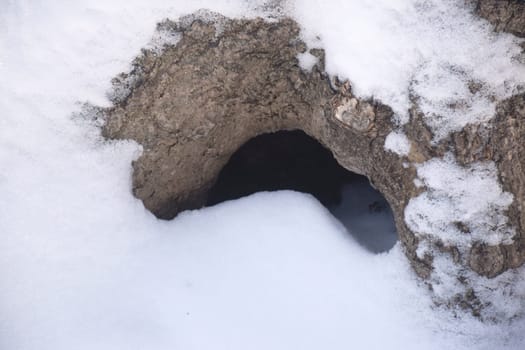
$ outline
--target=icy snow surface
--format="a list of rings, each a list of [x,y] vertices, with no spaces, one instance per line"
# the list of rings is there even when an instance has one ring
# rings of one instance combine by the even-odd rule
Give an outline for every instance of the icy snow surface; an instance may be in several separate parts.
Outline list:
[[[112,77],[128,69],[132,58],[153,39],[160,45],[178,39],[153,37],[156,22],[166,17],[175,18],[203,7],[231,16],[249,14],[256,4],[244,1],[124,1],[8,0],[0,3],[0,248],[0,346],[1,350],[129,349],[524,349],[525,323],[519,320],[510,325],[484,325],[466,315],[456,319],[439,309],[433,310],[424,288],[417,284],[399,247],[377,256],[363,250],[331,215],[311,197],[290,192],[264,193],[203,210],[184,213],[171,222],[156,220],[130,193],[131,160],[140,155],[140,147],[132,142],[102,142],[94,122],[79,118],[80,100],[108,106],[107,92]],[[459,20],[446,11],[438,16],[434,8],[452,9],[450,2],[366,1],[298,2],[293,11],[311,32],[320,31],[327,49],[329,69],[349,75],[360,93],[376,95],[396,107],[402,120],[409,76],[434,65],[429,58],[453,56],[464,66],[480,64],[479,78],[488,78],[494,68],[506,78],[507,57],[514,47],[508,35],[489,40],[484,26],[467,18],[451,40],[452,30],[430,34]],[[449,52],[439,52],[442,43],[429,40],[436,37],[460,42]],[[491,82],[486,89],[505,95],[502,82]],[[491,54],[504,65],[485,63]],[[458,34],[471,30],[470,43]],[[422,23],[416,12],[429,14]],[[464,43],[469,50],[457,52]]]

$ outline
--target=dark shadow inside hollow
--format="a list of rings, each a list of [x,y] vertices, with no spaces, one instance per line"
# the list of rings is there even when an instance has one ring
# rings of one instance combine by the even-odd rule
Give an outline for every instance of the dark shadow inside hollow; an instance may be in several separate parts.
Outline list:
[[[311,194],[315,197],[336,216],[361,245],[373,252],[382,252],[388,250],[398,241],[393,217],[390,207],[382,195],[372,187],[366,177],[353,173],[340,166],[330,151],[313,138],[299,130],[264,134],[251,139],[236,152],[222,170],[214,186],[210,189],[206,205],[211,206],[227,200],[235,199],[261,191],[292,190]]]

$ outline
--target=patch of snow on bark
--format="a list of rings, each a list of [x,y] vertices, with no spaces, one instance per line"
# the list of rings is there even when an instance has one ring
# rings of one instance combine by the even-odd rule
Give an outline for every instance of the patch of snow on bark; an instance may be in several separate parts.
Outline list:
[[[311,71],[311,70],[318,61],[318,58],[308,52],[303,52],[305,53],[298,54],[297,58],[299,62],[299,66],[304,70],[307,71]]]
[[[483,307],[486,322],[496,320],[503,325],[506,323],[501,321],[522,317],[525,311],[525,284],[523,277],[525,270],[525,266],[507,271],[493,278],[480,276],[471,270],[466,269],[454,263],[450,253],[444,253],[431,248],[428,253],[433,256],[433,269],[429,280],[432,284],[435,301],[441,304],[446,305],[455,298],[467,295],[476,296],[479,301],[478,305]],[[462,314],[466,311],[457,306],[456,315]]]
[[[513,195],[503,191],[497,177],[497,170],[493,162],[476,163],[465,167],[458,165],[452,155],[448,154],[442,159],[432,159],[418,166],[417,171],[418,177],[426,187],[426,191],[411,200],[405,210],[405,220],[410,228],[416,235],[425,236],[431,236],[441,239],[445,244],[449,243],[461,246],[468,246],[475,241],[481,241],[493,245],[501,243],[508,243],[515,232],[507,223],[508,219],[504,212],[513,201]]]
[[[170,28],[161,27],[156,30],[148,45],[145,48],[159,55],[165,48],[169,46],[173,46],[177,44],[181,38],[181,34],[177,32]]]
[[[401,156],[405,156],[409,154],[411,145],[409,140],[404,133],[392,131],[392,132],[388,134],[385,140],[385,144],[384,146],[386,150],[391,151]]]

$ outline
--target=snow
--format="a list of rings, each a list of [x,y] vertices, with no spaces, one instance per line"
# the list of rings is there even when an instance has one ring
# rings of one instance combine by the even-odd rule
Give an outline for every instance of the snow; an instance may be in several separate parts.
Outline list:
[[[303,25],[304,37],[311,47],[322,46],[326,51],[326,68],[329,73],[350,80],[354,93],[361,97],[374,97],[393,108],[398,122],[402,125],[408,121],[408,110],[411,106],[411,98],[416,99],[425,117],[425,122],[431,127],[436,141],[467,124],[486,121],[494,114],[495,100],[507,97],[518,90],[525,80],[525,66],[516,59],[521,53],[519,43],[524,41],[507,34],[494,34],[491,27],[483,20],[474,17],[465,2],[454,0],[395,0],[327,1],[306,0],[290,5],[294,14]]]
[[[415,278],[399,246],[378,256],[365,251],[321,205],[310,197],[291,192],[263,193],[203,210],[187,212],[170,222],[156,220],[130,192],[131,161],[140,155],[140,146],[128,141],[106,142],[101,139],[95,120],[81,117],[93,113],[82,102],[109,106],[108,92],[113,77],[129,68],[129,63],[154,37],[155,24],[166,17],[175,18],[204,7],[228,16],[253,15],[254,4],[239,0],[181,2],[122,0],[115,1],[89,0],[78,2],[62,0],[41,1],[7,0],[0,4],[0,230],[0,348],[8,350],[45,349],[288,349],[292,348],[441,349],[522,349],[525,342],[525,321],[517,320],[508,324],[484,324],[463,313],[454,319],[448,311],[433,307],[425,289]],[[319,23],[331,71],[341,70],[357,82],[356,89],[364,94],[375,94],[392,105],[405,106],[406,96],[393,94],[419,60],[411,60],[415,49],[426,50],[425,45],[396,48],[404,32],[412,40],[415,33],[397,31],[417,11],[412,1],[375,1],[316,3],[306,1],[293,10],[312,28]],[[516,39],[504,35],[485,40],[473,35],[467,48],[479,50],[480,68],[484,75],[493,61],[484,62],[487,43],[511,52]],[[370,50],[352,51],[352,40],[367,42],[372,34],[388,36],[368,46]],[[458,57],[468,64],[472,52],[456,51]],[[422,168],[420,175],[427,186],[435,184]],[[493,197],[500,206],[506,204],[504,192]],[[486,34],[481,24],[472,23],[474,33]],[[347,36],[349,28],[368,36]],[[422,43],[430,35],[428,30],[421,33]],[[495,52],[496,60],[508,61]],[[489,80],[497,91],[501,86]],[[382,63],[386,56],[396,57]]]
[[[157,54],[161,54],[164,48],[168,46],[175,46],[181,38],[181,34],[169,28],[162,27],[154,32],[153,36],[148,44],[145,48],[148,50],[153,52]]]
[[[515,233],[512,228],[507,225],[507,219],[505,212],[513,200],[512,194],[503,191],[497,177],[497,170],[493,162],[481,162],[462,167],[457,164],[452,155],[448,154],[442,159],[435,158],[417,166],[417,173],[419,178],[428,189],[417,197],[411,199],[405,210],[405,220],[411,230],[417,234],[434,236],[447,244],[469,247],[474,241],[479,241],[494,245],[501,243],[510,243],[510,239]],[[460,223],[463,228],[459,228],[455,223]]]
[[[311,71],[311,70],[318,61],[317,57],[308,52],[305,52],[298,55],[299,66],[304,70],[307,71]]]
[[[467,293],[470,287],[482,302],[490,303],[490,317],[507,319],[524,313],[525,307],[525,285],[522,281],[525,271],[525,267],[506,272],[492,279],[481,277],[472,272],[461,268],[452,262],[451,256],[435,250],[430,243],[439,241],[445,246],[454,246],[464,259],[469,256],[469,252],[475,242],[483,242],[489,245],[508,244],[512,243],[511,239],[516,233],[513,227],[509,225],[506,212],[513,200],[513,194],[503,191],[497,177],[497,170],[494,162],[477,162],[464,167],[459,165],[451,154],[446,154],[443,159],[434,158],[417,166],[416,184],[426,190],[410,200],[404,211],[406,225],[421,239],[416,254],[422,259],[427,253],[434,257],[433,262],[434,267],[431,278],[435,295],[444,302],[453,299],[456,295]],[[461,283],[460,276],[470,284]]]
[[[474,292],[480,300],[489,301],[491,303],[485,306],[485,311],[488,315],[487,322],[494,320],[502,320],[519,319],[523,320],[523,310],[525,310],[525,285],[523,278],[525,271],[524,267],[506,271],[496,277],[490,279],[485,277],[481,277],[472,271],[465,269],[454,263],[449,254],[435,254],[438,252],[432,252],[434,256],[433,264],[434,268],[431,274],[430,278],[433,288],[434,298],[439,302],[445,303],[450,300],[465,293]],[[517,348],[523,348],[524,340],[515,341]],[[465,311],[458,308],[457,312],[461,314]],[[517,312],[521,312],[520,316],[516,316]]]
[[[409,154],[411,145],[409,140],[406,135],[402,132],[396,131],[391,131],[387,136],[385,140],[385,144],[384,146],[386,150],[391,151],[401,156],[406,156]]]

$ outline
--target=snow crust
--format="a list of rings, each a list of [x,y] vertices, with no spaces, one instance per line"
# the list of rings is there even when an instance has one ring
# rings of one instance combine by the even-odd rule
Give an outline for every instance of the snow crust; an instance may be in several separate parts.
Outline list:
[[[140,147],[131,141],[106,142],[100,137],[95,112],[83,106],[82,101],[109,106],[110,79],[129,68],[129,62],[153,39],[155,24],[166,17],[176,18],[204,7],[229,16],[252,16],[260,4],[243,1],[123,1],[8,0],[0,3],[0,225],[0,348],[8,350],[45,349],[315,349],[324,348],[409,349],[524,349],[525,322],[520,319],[508,324],[486,325],[462,313],[455,318],[440,309],[434,309],[425,289],[415,279],[399,246],[382,255],[372,255],[359,246],[312,197],[289,192],[260,194],[199,211],[188,212],[169,222],[156,220],[130,192],[131,161],[140,155]],[[304,2],[295,7],[296,14],[309,28],[319,28],[327,45],[330,71],[348,72],[360,93],[373,95],[397,106],[401,120],[408,96],[391,94],[407,81],[408,71],[421,61],[407,59],[419,51],[440,54],[437,50],[410,44],[407,51],[397,49],[395,39],[413,41],[415,33],[397,31],[418,10],[412,1]],[[495,47],[512,48],[516,40],[506,35],[488,39]],[[441,187],[422,167],[420,175],[427,186]],[[428,22],[448,26],[448,11]],[[508,199],[504,193],[490,197],[502,208]],[[480,46],[481,71],[490,71],[484,62],[487,47]],[[465,51],[454,52],[466,62],[478,56]],[[486,34],[484,25],[469,22],[474,33]],[[493,184],[480,165],[480,184]],[[370,51],[355,51],[354,40],[367,45]],[[392,33],[380,41],[370,40],[373,33]],[[439,6],[428,1],[430,20]],[[365,37],[344,34],[366,32]],[[507,61],[495,52],[495,60]],[[451,285],[442,283],[445,294]],[[393,57],[383,64],[380,58]],[[477,35],[470,40],[479,44]]]

